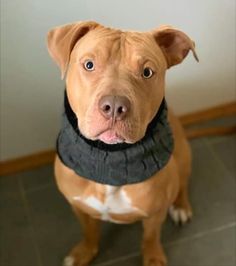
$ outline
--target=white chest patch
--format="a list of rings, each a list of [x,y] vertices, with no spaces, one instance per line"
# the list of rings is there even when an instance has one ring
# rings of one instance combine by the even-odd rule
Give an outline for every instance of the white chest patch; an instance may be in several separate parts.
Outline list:
[[[99,212],[101,215],[101,219],[105,221],[110,221],[119,223],[119,221],[116,221],[111,218],[109,214],[111,213],[114,214],[126,214],[136,212],[142,213],[144,212],[140,210],[132,205],[132,202],[125,191],[121,188],[108,185],[106,185],[105,188],[106,190],[104,202],[102,202],[95,197],[94,196],[90,196],[85,198],[82,196],[77,196],[72,199],[79,201],[80,201]]]

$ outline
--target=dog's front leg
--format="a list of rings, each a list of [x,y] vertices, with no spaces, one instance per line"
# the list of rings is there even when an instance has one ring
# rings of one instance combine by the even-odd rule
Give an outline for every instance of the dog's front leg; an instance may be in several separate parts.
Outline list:
[[[162,246],[160,242],[161,227],[166,217],[167,211],[165,210],[161,210],[163,211],[157,213],[153,215],[149,218],[143,220],[143,229],[144,227],[143,238],[142,248],[143,256],[143,265],[146,266],[166,266],[167,264],[166,256],[165,255]]]
[[[83,238],[80,243],[73,248],[70,253],[68,257],[65,258],[63,266],[88,266],[90,262],[94,259],[98,252],[99,241],[100,237],[100,221],[95,219],[75,208],[73,208],[74,211],[77,217],[79,218],[80,222],[83,232]]]

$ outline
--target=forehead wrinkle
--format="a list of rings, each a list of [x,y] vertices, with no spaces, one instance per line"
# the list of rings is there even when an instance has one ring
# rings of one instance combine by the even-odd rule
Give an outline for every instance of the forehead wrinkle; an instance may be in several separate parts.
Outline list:
[[[121,31],[117,30],[110,30],[107,28],[102,28],[100,29],[94,30],[90,32],[78,42],[75,46],[75,48],[78,52],[78,56],[83,56],[87,54],[91,56],[92,55],[93,55],[104,60],[108,60],[114,52],[115,47],[117,42],[120,39]]]
[[[108,28],[101,28],[96,31],[94,36],[91,36],[96,46],[101,46],[101,49],[99,49],[99,52],[104,53],[104,54],[109,53],[109,57],[112,54],[116,43],[119,41],[121,35],[121,31],[119,30],[112,29]],[[103,48],[105,47],[106,49]]]
[[[155,41],[151,34],[134,32],[130,32],[130,34],[126,34],[126,44],[128,57],[130,55],[129,59],[130,58],[132,58],[132,60],[136,61],[136,64],[141,64],[147,62],[145,61],[150,61],[154,63],[159,70],[164,63],[165,65],[165,59],[160,48]]]
[[[117,37],[108,37],[104,44],[104,39],[101,40],[97,45],[98,48],[95,50],[97,55],[107,62],[112,64],[113,63],[118,63],[120,60],[120,46],[121,48],[120,40],[120,36],[115,36]],[[101,46],[100,44],[101,42]]]

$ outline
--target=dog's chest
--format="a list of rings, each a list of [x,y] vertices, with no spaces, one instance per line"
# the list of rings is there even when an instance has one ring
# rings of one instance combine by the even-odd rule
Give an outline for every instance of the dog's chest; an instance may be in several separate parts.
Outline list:
[[[83,205],[88,207],[88,213],[92,208],[92,213],[94,209],[99,216],[100,217],[95,217],[101,219],[105,221],[110,221],[120,223],[124,223],[130,217],[134,217],[135,215],[139,216],[145,214],[141,210],[133,205],[132,201],[132,197],[121,187],[116,187],[108,185],[104,185],[104,197],[99,196],[95,193],[88,196],[83,195],[74,197],[74,198],[78,203],[82,203]]]

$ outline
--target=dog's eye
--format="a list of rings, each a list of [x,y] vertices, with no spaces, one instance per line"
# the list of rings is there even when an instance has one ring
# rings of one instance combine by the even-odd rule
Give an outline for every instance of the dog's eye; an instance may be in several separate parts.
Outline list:
[[[152,77],[153,76],[153,72],[151,68],[147,67],[145,67],[143,71],[142,76],[146,79],[148,79]]]
[[[95,69],[93,61],[89,60],[87,60],[86,62],[85,60],[84,67],[85,69],[89,71],[93,71]]]

